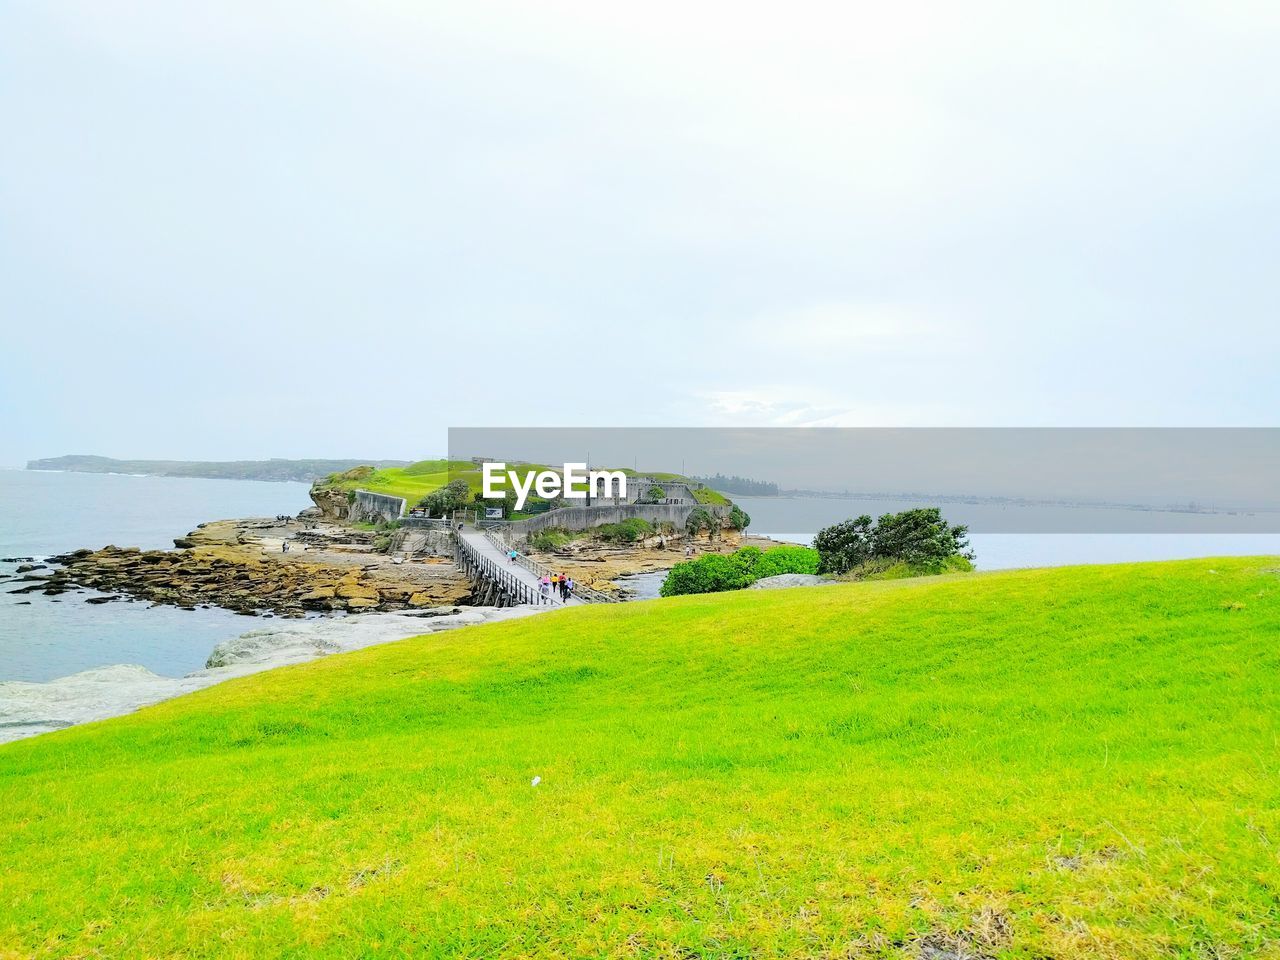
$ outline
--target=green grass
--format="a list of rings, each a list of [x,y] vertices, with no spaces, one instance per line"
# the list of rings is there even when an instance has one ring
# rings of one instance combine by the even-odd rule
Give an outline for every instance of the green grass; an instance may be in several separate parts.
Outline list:
[[[408,466],[377,469],[361,467],[343,474],[331,475],[319,484],[349,490],[363,489],[371,492],[404,498],[409,506],[415,506],[423,497],[454,479],[465,479],[473,494],[481,492],[483,484],[481,468],[471,461],[454,461],[439,459],[419,461]],[[730,502],[724,495],[712,489],[703,487],[693,490],[698,503],[726,505]],[[523,464],[510,467],[523,478],[529,473],[552,469],[543,464]],[[693,483],[676,473],[645,473],[658,480],[675,480]],[[624,469],[625,474],[636,476],[635,470]],[[513,519],[520,519],[534,514],[519,514]]]
[[[414,506],[425,496],[455,479],[464,479],[473,493],[481,493],[483,481],[480,467],[470,461],[453,461],[438,459],[419,461],[408,466],[377,469],[361,468],[343,474],[333,475],[322,481],[323,485],[350,490],[362,489],[391,496],[403,497],[409,506]],[[529,472],[547,469],[541,465],[523,465],[513,468],[523,476]]]
[[[426,495],[448,483],[451,478],[450,470],[471,472],[477,468],[468,461],[426,460],[414,463],[406,467],[394,467],[378,469],[357,468],[344,474],[330,475],[321,485],[350,490],[362,489],[390,496],[403,497],[409,506],[415,505]]]
[[[152,957],[579,956],[917,956],[925,944],[989,957],[1276,957],[1280,920],[1280,560],[1212,560],[956,576],[574,608],[519,621],[420,638],[241,679],[122,718],[0,747],[0,956]]]

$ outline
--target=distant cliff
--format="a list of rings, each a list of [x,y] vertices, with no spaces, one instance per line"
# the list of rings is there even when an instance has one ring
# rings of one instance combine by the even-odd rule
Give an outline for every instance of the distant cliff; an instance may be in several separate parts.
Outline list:
[[[250,461],[209,461],[120,460],[83,454],[28,461],[27,470],[53,470],[60,471],[222,479],[310,482],[334,473],[340,473],[362,465],[373,464],[379,467],[406,465],[407,461],[356,459],[303,459],[299,460],[277,459]]]

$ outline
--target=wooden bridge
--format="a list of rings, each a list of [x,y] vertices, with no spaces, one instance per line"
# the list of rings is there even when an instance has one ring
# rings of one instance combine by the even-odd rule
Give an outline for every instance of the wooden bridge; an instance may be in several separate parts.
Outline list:
[[[615,598],[583,586],[576,586],[567,601],[562,601],[558,592],[549,597],[543,597],[540,591],[540,578],[551,574],[552,570],[520,554],[513,562],[505,545],[496,535],[471,528],[452,530],[455,563],[476,585],[476,598],[479,603],[492,606],[537,605],[577,605],[596,602],[616,602]]]

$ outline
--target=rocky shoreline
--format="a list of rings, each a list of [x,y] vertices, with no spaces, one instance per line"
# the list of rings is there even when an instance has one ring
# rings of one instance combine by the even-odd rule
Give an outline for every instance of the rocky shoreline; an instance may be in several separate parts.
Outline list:
[[[107,546],[97,550],[84,549],[47,559],[48,573],[31,568],[9,584],[9,593],[56,596],[81,587],[102,593],[85,601],[99,604],[124,596],[187,609],[214,605],[248,615],[264,614],[297,619],[311,612],[387,612],[468,603],[472,586],[445,558],[429,557],[406,561],[372,553],[359,531],[309,522],[261,519],[211,522],[176,540],[174,550],[141,550],[135,547]]]
[[[417,533],[411,548],[404,530],[395,540],[400,549],[388,554],[375,549],[375,534],[344,523],[312,518],[264,518],[208,522],[175,541],[172,550],[148,550],[110,545],[96,550],[82,549],[19,568],[4,587],[11,594],[41,594],[52,598],[81,588],[98,592],[84,602],[101,603],[127,598],[188,609],[216,606],[244,614],[300,619],[310,614],[392,612],[471,603],[473,586],[453,564],[449,550]],[[686,547],[696,554],[730,551],[754,539],[734,535],[714,538],[653,538],[634,544],[607,544],[587,539],[575,541],[559,552],[533,553],[535,559],[575,577],[581,583],[606,592],[619,591],[618,577],[665,570],[684,559]]]

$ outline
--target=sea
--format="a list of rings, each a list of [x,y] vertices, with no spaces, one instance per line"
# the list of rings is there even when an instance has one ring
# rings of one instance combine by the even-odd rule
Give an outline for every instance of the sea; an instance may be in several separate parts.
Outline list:
[[[311,503],[304,483],[151,477],[63,472],[0,470],[0,576],[13,577],[16,567],[83,547],[97,548],[110,544],[152,549],[173,547],[173,541],[208,520],[298,513]],[[141,601],[87,604],[91,591],[71,592],[56,597],[8,592],[24,584],[8,580],[0,583],[0,680],[47,681],[96,667],[118,664],[139,664],[162,676],[178,677],[203,667],[214,645],[255,627],[255,619],[217,608],[188,611]]]
[[[310,505],[307,484],[8,470],[0,470],[0,576],[13,577],[17,566],[83,547],[96,548],[108,545],[165,548],[204,521],[295,513]],[[258,625],[252,618],[215,608],[186,611],[135,600],[88,605],[89,591],[54,596],[8,593],[23,584],[8,580],[0,583],[0,680],[47,681],[104,665],[138,664],[162,676],[178,677],[201,668],[213,647]],[[1231,555],[1280,555],[1280,534],[1193,532],[1173,533],[972,533],[970,538],[979,570]],[[751,531],[789,542],[808,543],[819,527],[865,513],[874,516],[922,505],[908,499],[778,498],[736,497],[736,501],[752,516]],[[942,504],[944,515],[956,522],[973,521],[970,511],[1000,507]],[[638,597],[655,596],[662,575],[647,575],[630,582]],[[1048,529],[1062,529],[1061,506],[1024,508],[1057,512],[1043,524]]]
[[[948,521],[971,525],[969,540],[978,570],[985,570],[1244,555],[1280,555],[1280,533],[1241,532],[1259,527],[1257,515],[1181,514],[1091,506],[973,502],[938,502],[921,498],[817,497],[732,497],[751,516],[750,533],[808,546],[819,528],[861,515],[877,516],[925,506],[939,506]],[[993,529],[1029,532],[982,532]]]

